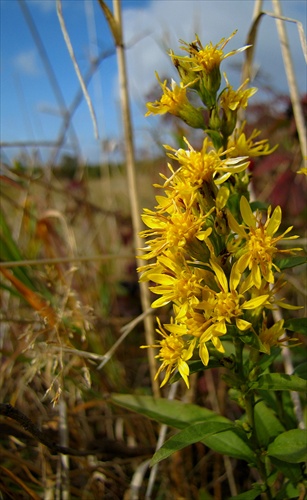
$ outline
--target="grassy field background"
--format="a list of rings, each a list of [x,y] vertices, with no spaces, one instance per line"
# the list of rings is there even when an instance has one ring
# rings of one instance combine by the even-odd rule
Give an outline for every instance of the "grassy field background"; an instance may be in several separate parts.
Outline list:
[[[142,312],[137,272],[126,163],[86,167],[82,164],[68,172],[59,167],[38,165],[29,154],[24,161],[4,162],[1,168],[0,269],[1,332],[0,397],[2,412],[0,420],[0,497],[4,499],[125,499],[145,498],[149,475],[148,462],[155,449],[160,429],[158,424],[111,403],[110,393],[151,395],[153,391],[147,351],[139,348],[145,342],[143,321],[131,324]],[[296,175],[302,161],[296,126],[288,96],[275,95],[270,102],[251,106],[247,116],[250,131],[255,127],[263,130],[262,138],[269,137],[271,146],[279,143],[279,149],[269,157],[253,161],[250,171],[254,193],[261,202],[282,206],[285,228],[291,225],[300,237],[298,245],[306,250],[306,178]],[[199,443],[174,454],[160,465],[152,498],[167,500],[223,500],[230,497],[234,489],[238,493],[248,490],[259,477],[242,461],[225,458]],[[212,370],[191,378],[191,387],[188,391],[180,384],[176,399],[197,404],[221,413],[236,421],[242,415],[239,406],[227,397],[226,385],[218,371]],[[153,208],[157,192],[152,185],[160,181],[159,172],[167,172],[167,157],[137,162],[135,174],[140,207]],[[287,285],[283,293],[293,305],[306,306],[306,267],[287,271]],[[291,351],[296,365],[306,358],[306,341],[300,337],[302,344]],[[21,411],[17,419],[4,412],[6,403]],[[51,443],[70,448],[71,454],[60,453]],[[173,121],[173,138],[182,134],[182,129]],[[280,402],[286,409],[290,402],[289,395],[282,394]],[[303,95],[301,102],[305,120],[307,115],[307,100]],[[283,358],[276,360],[276,370],[284,371]],[[160,319],[168,318],[168,307],[159,311]],[[168,396],[167,388],[161,391],[162,396]],[[300,310],[297,315],[306,316],[306,311]],[[166,123],[161,119],[161,131]],[[33,430],[25,417],[35,426]],[[124,340],[115,347],[124,334]]]

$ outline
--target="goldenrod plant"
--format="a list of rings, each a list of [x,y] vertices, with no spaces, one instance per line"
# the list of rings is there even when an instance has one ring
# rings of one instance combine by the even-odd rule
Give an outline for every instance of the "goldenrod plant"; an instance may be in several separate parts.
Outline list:
[[[248,80],[235,91],[220,68],[223,60],[249,48],[245,47],[225,53],[225,47],[235,32],[229,38],[203,46],[198,36],[192,43],[182,42],[183,56],[170,51],[169,55],[178,72],[180,83],[163,81],[156,75],[162,90],[161,99],[147,104],[147,115],[171,113],[193,128],[203,130],[204,136],[201,149],[196,149],[183,137],[186,149],[165,146],[169,159],[169,177],[161,174],[162,182],[155,186],[164,192],[156,197],[157,204],[154,210],[145,209],[141,219],[147,227],[140,235],[147,241],[141,258],[146,262],[139,268],[140,282],[149,281],[151,291],[158,296],[152,303],[153,308],[170,307],[170,319],[164,323],[157,317],[157,342],[142,348],[158,348],[157,359],[161,362],[156,376],[162,386],[182,378],[188,389],[192,375],[213,368],[221,368],[229,389],[229,395],[241,409],[241,417],[235,421],[201,408],[185,405],[185,417],[181,418],[178,402],[149,399],[138,398],[138,403],[126,396],[114,396],[116,402],[182,429],[158,450],[151,461],[155,464],[191,443],[201,442],[223,455],[245,460],[259,474],[251,490],[232,497],[248,500],[258,498],[276,499],[302,498],[307,486],[303,465],[306,458],[307,432],[303,421],[298,422],[292,405],[288,420],[280,407],[280,391],[305,392],[306,380],[297,374],[281,373],[274,364],[284,345],[299,345],[298,334],[306,334],[306,318],[292,317],[299,306],[289,303],[283,295],[286,283],[282,273],[285,269],[303,264],[306,260],[300,249],[285,245],[285,240],[294,240],[299,237],[292,234],[292,227],[282,229],[281,207],[265,207],[259,202],[250,200],[250,158],[271,154],[273,150],[266,139],[259,140],[260,131],[254,130],[249,137],[245,131],[246,123],[238,121],[238,113],[247,108],[249,100],[258,89],[248,87]],[[287,319],[276,320],[275,312],[281,308],[288,311]],[[200,106],[195,107],[196,95]]]

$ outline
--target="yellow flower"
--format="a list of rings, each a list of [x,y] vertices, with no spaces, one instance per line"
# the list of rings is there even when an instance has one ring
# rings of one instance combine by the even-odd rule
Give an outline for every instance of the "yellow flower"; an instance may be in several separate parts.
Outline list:
[[[222,39],[215,46],[211,42],[204,47],[196,35],[196,40],[191,43],[187,43],[181,40],[184,45],[179,47],[188,53],[188,56],[182,56],[176,55],[171,51],[169,54],[179,74],[183,84],[187,84],[197,91],[206,107],[211,110],[215,104],[217,91],[220,87],[221,81],[220,64],[226,58],[244,50],[249,47],[246,46],[237,50],[231,51],[225,55],[223,50],[230,39],[235,35],[236,31],[227,39]]]
[[[235,130],[233,135],[229,137],[227,147],[229,151],[229,156],[233,157],[242,156],[256,157],[260,156],[269,155],[277,149],[278,145],[271,148],[270,147],[267,139],[256,141],[255,140],[262,132],[254,129],[250,136],[247,138],[245,133],[243,131],[245,127],[246,123],[245,121],[240,128]]]
[[[227,110],[236,111],[240,108],[246,109],[248,103],[248,99],[257,92],[257,88],[251,88],[243,90],[243,89],[248,82],[247,80],[235,91],[229,83],[227,78],[225,74],[224,75],[227,84],[227,88],[222,92],[220,99],[220,106],[227,114]]]
[[[204,285],[203,288],[202,300],[198,303],[192,304],[182,312],[179,307],[174,307],[176,318],[175,322],[164,327],[173,334],[178,336],[189,335],[199,339],[199,351],[202,362],[207,365],[209,361],[209,353],[206,344],[210,340],[219,352],[224,352],[220,337],[227,333],[227,327],[232,325],[236,326],[239,331],[244,332],[252,327],[251,323],[243,318],[245,311],[251,311],[266,306],[269,302],[269,294],[258,295],[250,300],[245,300],[245,297],[236,290],[240,280],[240,276],[233,267],[229,279],[229,285],[226,275],[220,266],[212,260],[210,260],[210,265],[214,273],[219,292]]]
[[[228,151],[220,152],[216,152],[213,148],[212,142],[207,138],[204,139],[201,151],[195,151],[185,137],[184,140],[188,146],[188,150],[179,149],[175,150],[169,146],[165,146],[166,149],[173,152],[175,154],[169,153],[168,155],[179,162],[180,167],[175,174],[179,173],[185,178],[187,183],[198,188],[202,187],[203,183],[214,180],[215,184],[219,185],[226,181],[232,175],[243,171],[249,166],[249,161],[246,161],[246,157],[230,158],[224,158]]]
[[[301,167],[298,171],[297,173],[299,174],[303,174],[303,175],[307,176],[307,167]]]
[[[157,72],[156,75],[163,92],[160,101],[150,102],[146,104],[148,111],[144,116],[148,116],[151,114],[162,114],[169,113],[181,118],[190,126],[196,128],[204,128],[204,118],[202,112],[192,106],[187,97],[187,89],[189,85],[184,85],[181,81],[179,87],[173,79],[171,85],[171,90],[167,86],[167,79],[162,83],[159,78]]]
[[[238,30],[235,30],[227,39],[223,38],[214,46],[211,41],[207,46],[203,47],[197,35],[196,37],[196,41],[191,44],[187,44],[187,43],[183,41],[181,42],[185,44],[181,48],[189,53],[189,59],[192,65],[195,72],[204,71],[208,74],[213,71],[215,67],[220,65],[223,60],[233,55],[241,52],[247,49],[250,46],[245,46],[239,49],[233,50],[228,53],[224,55],[223,50],[229,41],[234,37]]]
[[[209,352],[206,343],[211,341],[217,351],[224,353],[225,351],[219,337],[225,334],[224,333],[215,331],[208,334],[207,330],[211,323],[211,319],[207,320],[204,318],[204,314],[191,308],[183,310],[175,306],[174,309],[176,316],[175,322],[165,325],[165,328],[173,334],[181,336],[188,335],[195,337],[195,339],[199,339],[199,355],[204,365],[207,366],[209,362]]]
[[[236,34],[235,30],[228,39],[222,38],[215,46],[211,42],[204,47],[203,47],[197,35],[195,41],[189,44],[183,41],[181,41],[184,45],[179,47],[189,53],[189,56],[179,56],[175,55],[171,52],[170,54],[179,73],[182,79],[187,78],[191,79],[191,72],[200,74],[200,78],[205,80],[204,84],[209,92],[216,92],[220,85],[220,73],[219,68],[222,61],[228,57],[245,50],[248,46],[224,54],[223,50],[229,41]]]
[[[249,281],[249,287],[254,286],[259,290],[262,278],[269,283],[274,283],[274,271],[279,271],[278,267],[273,263],[274,256],[279,252],[290,253],[300,249],[283,250],[277,249],[276,244],[283,239],[294,239],[298,236],[284,237],[292,228],[292,226],[278,236],[274,236],[278,230],[281,223],[281,208],[277,206],[271,216],[271,207],[269,207],[267,214],[267,220],[263,224],[261,212],[257,211],[254,215],[246,198],[242,196],[240,202],[240,210],[245,226],[238,224],[229,210],[227,213],[229,226],[238,236],[237,244],[239,257],[237,261],[234,265],[236,272],[241,274],[248,268],[250,272]]]
[[[229,280],[229,286],[226,275],[220,266],[211,260],[210,264],[215,274],[217,284],[221,291],[219,293],[209,289],[204,291],[204,298],[196,308],[204,310],[203,314],[205,320],[210,320],[211,324],[205,331],[200,338],[200,342],[206,342],[214,337],[219,337],[227,333],[227,325],[235,324],[239,331],[245,331],[251,327],[251,323],[242,318],[245,310],[252,310],[263,306],[268,302],[269,294],[261,295],[255,297],[249,300],[245,300],[244,296],[239,293],[236,289],[240,281],[240,275],[233,265]]]
[[[145,346],[141,346],[141,348],[145,348],[149,347],[156,348],[160,348],[159,354],[155,357],[162,361],[162,363],[156,374],[155,379],[157,379],[162,371],[166,369],[166,372],[163,380],[160,386],[164,386],[169,379],[171,374],[177,369],[182,377],[188,388],[189,388],[189,382],[188,378],[189,374],[189,367],[187,361],[192,357],[197,339],[193,339],[191,342],[185,341],[182,337],[171,334],[169,336],[163,328],[159,319],[157,318],[159,329],[155,329],[161,336],[162,334],[163,339],[158,341],[158,345]]]
[[[201,298],[202,286],[202,281],[207,272],[193,267],[189,267],[185,259],[181,254],[173,255],[173,252],[168,252],[168,255],[162,255],[158,257],[158,262],[161,266],[162,270],[158,273],[152,272],[147,277],[157,285],[149,288],[152,292],[162,296],[152,303],[152,307],[161,307],[171,302],[178,304],[197,304]]]
[[[224,75],[227,84],[227,88],[221,93],[219,104],[224,113],[222,117],[220,118],[216,116],[216,112],[212,114],[209,124],[215,129],[217,124],[224,137],[228,137],[233,131],[237,122],[237,113],[240,108],[245,109],[248,103],[248,99],[258,90],[256,88],[252,88],[243,90],[243,88],[246,84],[248,80],[241,85],[238,90],[235,91],[229,83],[225,74]]]
[[[141,237],[156,236],[151,240],[147,241],[147,246],[143,249],[149,252],[141,257],[143,259],[150,259],[157,256],[168,249],[175,251],[182,249],[195,238],[202,241],[206,240],[213,230],[210,228],[203,230],[202,228],[206,219],[206,215],[200,214],[194,215],[191,208],[187,207],[186,211],[175,211],[168,216],[145,209],[142,216],[143,222],[151,229],[140,232]]]
[[[259,336],[260,341],[262,345],[262,352],[267,353],[265,354],[270,354],[272,347],[276,346],[280,347],[284,345],[288,345],[288,341],[297,341],[297,339],[292,339],[288,338],[285,334],[284,325],[284,320],[282,319],[273,324],[269,329],[267,326],[267,319],[268,318],[264,317]]]

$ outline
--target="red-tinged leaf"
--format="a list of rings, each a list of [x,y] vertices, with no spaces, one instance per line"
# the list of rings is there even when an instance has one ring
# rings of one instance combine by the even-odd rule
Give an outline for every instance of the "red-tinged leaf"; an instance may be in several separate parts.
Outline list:
[[[20,294],[40,315],[42,317],[48,322],[51,327],[55,327],[57,323],[57,319],[55,311],[51,308],[45,300],[40,297],[37,293],[30,289],[22,282],[8,270],[5,268],[0,268],[0,272],[11,282]]]

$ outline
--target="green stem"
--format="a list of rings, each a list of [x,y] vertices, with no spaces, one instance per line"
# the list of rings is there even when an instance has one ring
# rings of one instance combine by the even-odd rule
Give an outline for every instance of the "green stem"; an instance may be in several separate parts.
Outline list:
[[[247,419],[248,424],[251,431],[250,443],[255,453],[256,457],[256,466],[262,480],[266,487],[265,493],[268,500],[273,500],[273,497],[268,482],[267,474],[265,465],[262,460],[261,451],[257,436],[255,430],[254,408],[255,402],[255,395],[253,390],[249,390],[249,392],[244,395],[244,399]]]
[[[266,487],[266,495],[268,500],[273,500],[273,497],[267,481],[268,480],[265,465],[263,462],[261,454],[261,450],[255,430],[254,408],[255,404],[255,390],[249,389],[246,383],[246,374],[244,373],[243,362],[243,354],[244,344],[239,339],[235,339],[234,343],[236,355],[236,369],[238,377],[242,380],[242,394],[244,402],[248,427],[250,430],[250,443],[256,455],[256,466],[262,480]],[[253,353],[251,353],[252,357]]]

